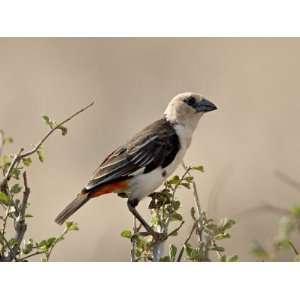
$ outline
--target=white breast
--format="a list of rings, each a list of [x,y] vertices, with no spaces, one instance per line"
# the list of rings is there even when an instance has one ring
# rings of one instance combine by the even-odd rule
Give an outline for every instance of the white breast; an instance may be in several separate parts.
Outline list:
[[[175,129],[179,137],[181,147],[172,163],[168,165],[165,169],[159,168],[156,169],[151,172],[144,174],[138,174],[129,181],[129,185],[128,194],[130,199],[140,199],[140,200],[144,198],[156,190],[176,169],[182,162],[184,156],[191,142],[191,132],[187,130],[181,125],[175,125]]]

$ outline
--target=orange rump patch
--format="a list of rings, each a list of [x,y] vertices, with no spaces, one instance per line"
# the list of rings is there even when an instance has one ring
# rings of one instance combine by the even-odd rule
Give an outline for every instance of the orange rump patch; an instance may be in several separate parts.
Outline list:
[[[95,189],[89,194],[90,198],[98,197],[99,196],[110,193],[115,192],[120,192],[128,188],[128,183],[125,179],[125,181],[121,181],[108,184],[105,185]]]

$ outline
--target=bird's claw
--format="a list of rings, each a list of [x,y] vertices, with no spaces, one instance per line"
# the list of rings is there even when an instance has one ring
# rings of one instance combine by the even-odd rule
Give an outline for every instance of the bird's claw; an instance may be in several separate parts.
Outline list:
[[[154,232],[150,234],[152,235],[154,240],[157,241],[165,241],[167,238],[167,234],[165,233]]]
[[[145,236],[143,237],[151,235],[155,241],[163,241],[167,239],[167,234],[165,233],[161,233],[153,231],[149,232],[138,232],[132,235],[131,240],[131,241],[135,241],[139,236]]]

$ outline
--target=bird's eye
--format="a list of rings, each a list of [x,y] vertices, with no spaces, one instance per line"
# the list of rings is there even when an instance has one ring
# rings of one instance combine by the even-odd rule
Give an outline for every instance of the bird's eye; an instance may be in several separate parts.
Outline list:
[[[192,96],[188,97],[184,100],[185,103],[193,107],[196,103],[196,99]]]

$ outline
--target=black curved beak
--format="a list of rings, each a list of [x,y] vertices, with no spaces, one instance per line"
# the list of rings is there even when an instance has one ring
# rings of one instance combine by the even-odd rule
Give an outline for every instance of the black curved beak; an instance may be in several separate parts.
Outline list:
[[[197,103],[196,108],[197,112],[207,112],[212,111],[217,109],[216,105],[210,101],[204,98],[199,102]]]

